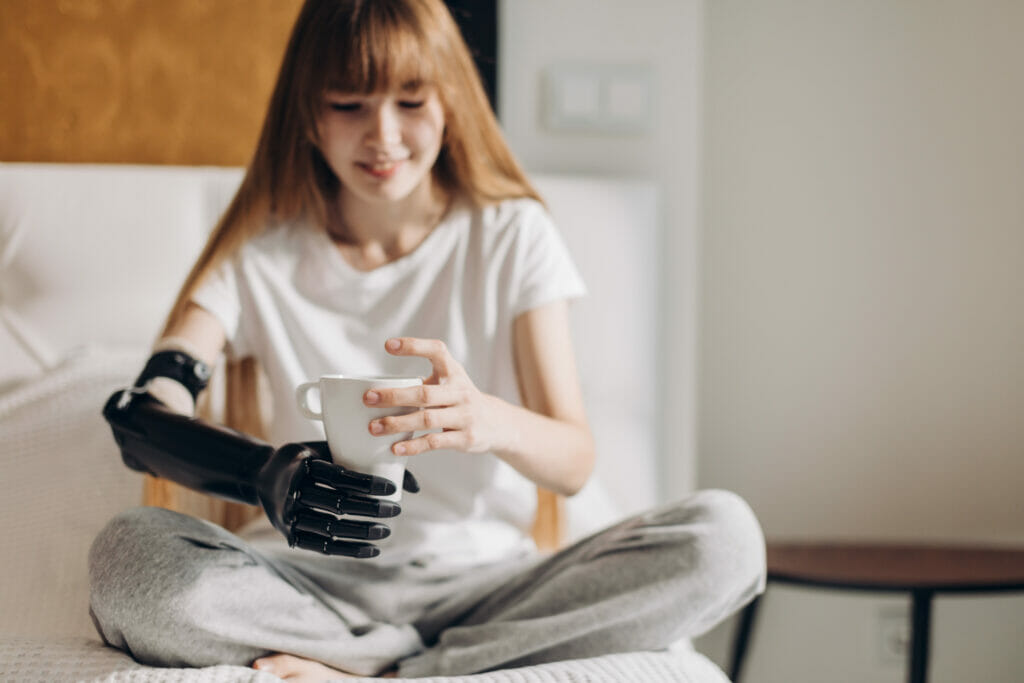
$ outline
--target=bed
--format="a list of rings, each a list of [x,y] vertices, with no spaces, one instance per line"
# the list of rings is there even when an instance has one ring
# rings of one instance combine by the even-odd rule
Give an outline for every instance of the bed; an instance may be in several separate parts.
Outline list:
[[[124,467],[98,411],[111,391],[130,382],[144,361],[171,298],[242,175],[238,168],[48,164],[0,164],[0,453],[4,487],[0,611],[0,679],[23,681],[276,681],[277,677],[242,667],[224,666],[188,670],[147,668],[99,642],[87,614],[86,552],[94,535],[114,513],[143,502],[143,479]],[[658,286],[658,196],[655,186],[641,181],[557,176],[534,177],[589,285],[591,296],[572,309],[574,335],[589,342],[577,345],[586,402],[599,447],[597,475],[583,492],[566,503],[564,535],[570,541],[652,503],[657,497],[655,452],[658,422],[654,392],[644,389],[656,385]],[[721,669],[684,643],[666,652],[621,654],[469,676],[420,679],[438,682],[666,681],[725,682]],[[626,445],[646,456],[628,463],[612,457]],[[629,411],[622,411],[617,397],[632,396]]]

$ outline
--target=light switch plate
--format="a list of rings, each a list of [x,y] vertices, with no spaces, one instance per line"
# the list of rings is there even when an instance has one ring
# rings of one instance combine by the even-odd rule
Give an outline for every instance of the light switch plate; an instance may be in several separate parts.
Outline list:
[[[651,130],[654,94],[653,76],[650,67],[643,65],[579,63],[553,65],[545,71],[545,125],[553,131],[576,131],[621,134],[641,134]]]

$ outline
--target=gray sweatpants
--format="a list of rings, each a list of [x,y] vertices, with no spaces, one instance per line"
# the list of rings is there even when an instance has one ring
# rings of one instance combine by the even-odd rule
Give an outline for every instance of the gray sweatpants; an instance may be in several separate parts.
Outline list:
[[[384,567],[372,561],[327,557],[307,551],[253,545],[211,523],[157,508],[136,508],[114,518],[96,539],[90,553],[91,611],[102,639],[144,663],[166,666],[246,665],[269,653],[285,652],[320,661],[332,667],[362,675],[373,675],[398,665],[402,677],[463,674],[627,651],[663,649],[675,641],[703,633],[764,590],[764,540],[754,514],[740,498],[725,491],[709,490],[627,519],[554,555],[456,571],[423,566]]]

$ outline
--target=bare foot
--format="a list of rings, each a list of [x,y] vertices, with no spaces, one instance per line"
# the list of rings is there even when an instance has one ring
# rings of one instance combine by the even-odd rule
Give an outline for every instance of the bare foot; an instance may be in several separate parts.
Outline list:
[[[282,679],[299,683],[319,683],[325,681],[344,678],[355,678],[355,675],[339,671],[328,667],[318,662],[287,654],[277,654],[254,660],[252,668],[275,675]]]

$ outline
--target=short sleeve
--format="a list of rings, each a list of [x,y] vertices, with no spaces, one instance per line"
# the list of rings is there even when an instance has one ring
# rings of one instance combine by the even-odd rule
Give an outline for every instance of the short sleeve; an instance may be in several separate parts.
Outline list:
[[[225,331],[229,354],[235,357],[243,357],[249,353],[239,333],[241,306],[241,301],[236,273],[236,263],[229,259],[207,277],[193,294],[191,300],[217,318]]]
[[[519,280],[515,288],[516,294],[511,306],[516,315],[558,300],[579,298],[586,295],[586,286],[562,238],[549,214],[538,204],[531,204],[530,208],[521,214],[522,223],[517,244],[517,272]]]

